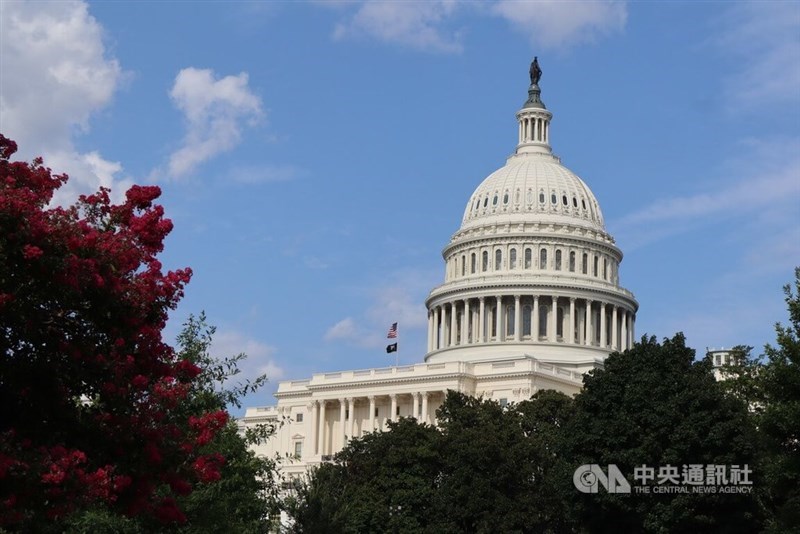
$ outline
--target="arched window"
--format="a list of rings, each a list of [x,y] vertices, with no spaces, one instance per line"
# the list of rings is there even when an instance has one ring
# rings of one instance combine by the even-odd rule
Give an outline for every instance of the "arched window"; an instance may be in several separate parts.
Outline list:
[[[461,274],[463,277],[466,273],[466,256],[464,255],[462,255],[461,260]]]
[[[598,275],[598,267],[599,259],[595,254],[593,261],[593,276],[597,277]]]
[[[484,272],[488,270],[488,266],[489,260],[488,251],[483,251],[482,256],[482,271]]]
[[[551,202],[553,205],[557,205],[557,197],[555,193],[553,193],[555,192],[551,193]]]
[[[607,276],[608,264],[607,260],[608,259],[604,258],[603,263],[603,276],[604,280],[608,280]]]
[[[507,305],[505,309],[506,325],[506,336],[515,336],[515,306]]]
[[[473,275],[476,271],[476,255],[477,254],[473,253],[471,255],[471,272]]]
[[[499,248],[495,252],[495,270],[500,270],[502,265],[502,252]]]
[[[546,203],[545,202],[545,195],[543,191],[540,191],[539,196],[539,202],[542,204]]]
[[[532,306],[527,305],[522,308],[522,336],[531,336],[531,320]]]
[[[517,256],[517,252],[516,248],[512,248],[510,251],[510,259],[509,268],[512,269],[516,269]]]
[[[525,251],[524,263],[524,267],[525,269],[529,269],[531,268],[532,260],[532,249],[530,248],[526,248]]]
[[[539,265],[540,269],[546,269],[547,265],[547,250],[543,247],[540,251],[540,258]]]
[[[555,257],[555,269],[560,271],[561,270],[562,260],[562,251],[560,250],[556,250]]]
[[[576,256],[575,252],[571,250],[569,257],[569,271],[571,272],[575,272]]]
[[[542,338],[546,338],[548,334],[547,330],[548,322],[548,315],[549,307],[545,305],[539,305],[539,336]]]
[[[588,255],[587,253],[583,253],[582,260],[582,273],[584,274],[588,274]]]

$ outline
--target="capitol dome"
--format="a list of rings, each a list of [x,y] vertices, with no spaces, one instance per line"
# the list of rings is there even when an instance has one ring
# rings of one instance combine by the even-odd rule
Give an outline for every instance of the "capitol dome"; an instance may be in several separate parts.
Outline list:
[[[607,354],[632,346],[635,314],[639,306],[631,292],[620,286],[619,269],[623,254],[605,228],[602,212],[594,194],[582,179],[563,165],[550,146],[550,123],[553,116],[541,100],[540,71],[532,66],[528,98],[516,115],[518,126],[518,144],[504,166],[488,176],[475,190],[467,202],[461,225],[443,251],[446,267],[444,284],[433,289],[426,301],[429,322],[427,362],[474,361],[502,358],[528,357],[582,372],[601,365]]]

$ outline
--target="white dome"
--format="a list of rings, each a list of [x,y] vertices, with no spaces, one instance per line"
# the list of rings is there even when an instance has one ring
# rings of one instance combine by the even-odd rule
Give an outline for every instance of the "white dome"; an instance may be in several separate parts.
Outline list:
[[[604,231],[603,217],[598,204],[592,192],[582,180],[559,162],[557,157],[547,154],[518,154],[509,159],[507,164],[490,175],[479,185],[467,203],[462,222],[461,231],[478,226],[522,222],[533,222],[569,224]]]

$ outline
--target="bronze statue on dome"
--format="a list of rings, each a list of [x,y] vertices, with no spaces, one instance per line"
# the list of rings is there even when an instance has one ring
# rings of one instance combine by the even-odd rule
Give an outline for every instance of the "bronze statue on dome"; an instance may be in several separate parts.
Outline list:
[[[529,74],[530,72],[531,85],[537,85],[542,75],[542,71],[539,66],[538,59],[536,56],[531,64]]]

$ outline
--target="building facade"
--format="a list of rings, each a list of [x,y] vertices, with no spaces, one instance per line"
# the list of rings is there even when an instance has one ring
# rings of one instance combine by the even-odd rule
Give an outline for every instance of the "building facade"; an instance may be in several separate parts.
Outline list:
[[[468,199],[461,225],[444,249],[445,283],[433,289],[426,300],[428,315],[427,351],[421,364],[317,374],[308,379],[280,382],[274,406],[248,408],[241,426],[280,422],[276,435],[255,452],[287,458],[282,466],[285,476],[296,476],[336,454],[351,438],[386,428],[387,421],[409,416],[434,425],[436,410],[450,389],[507,403],[524,400],[539,390],[554,389],[571,395],[581,390],[583,373],[600,366],[609,353],[632,346],[637,303],[632,293],[620,286],[619,267],[623,255],[605,228],[600,206],[587,184],[563,165],[550,146],[550,124],[553,117],[542,102],[539,81],[541,71],[532,67],[528,98],[517,113],[518,143],[505,165],[487,177]]]

